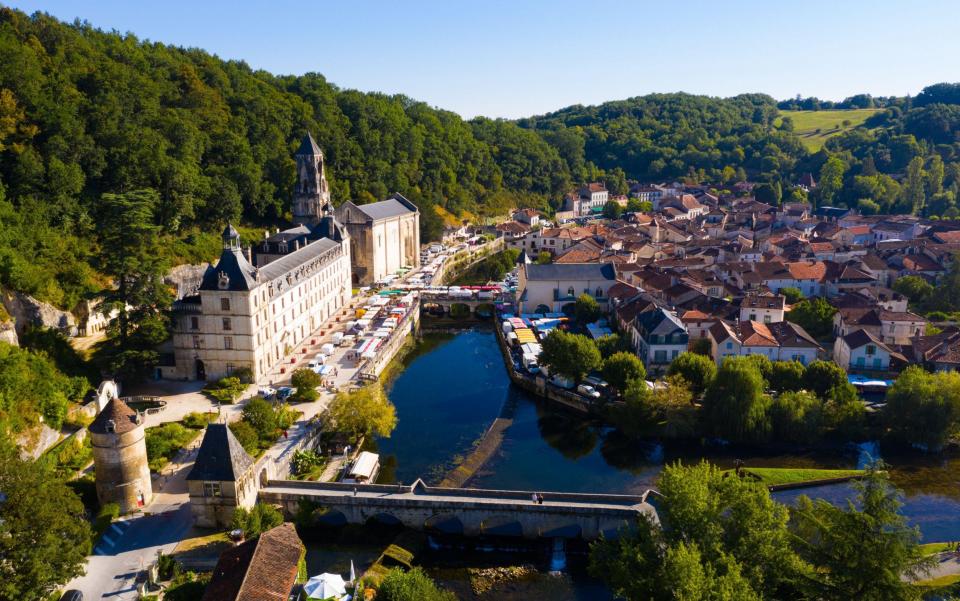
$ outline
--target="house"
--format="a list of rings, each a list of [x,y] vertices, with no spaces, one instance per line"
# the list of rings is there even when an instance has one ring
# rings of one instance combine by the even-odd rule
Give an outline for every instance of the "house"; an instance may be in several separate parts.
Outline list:
[[[691,309],[683,312],[680,317],[681,321],[687,329],[690,342],[692,343],[699,339],[707,338],[711,327],[721,319],[698,309]]]
[[[528,225],[531,228],[535,228],[540,224],[541,212],[528,208],[524,209],[520,209],[511,214],[514,221]]]
[[[530,226],[524,223],[516,221],[510,221],[504,223],[498,224],[495,229],[500,236],[504,238],[505,245],[510,248],[518,248],[525,251],[531,243],[532,245],[532,239],[528,239],[528,235],[531,231]]]
[[[306,551],[292,523],[288,522],[262,533],[259,537],[225,550],[221,555],[206,587],[201,601],[287,601],[296,586],[300,563]]]
[[[521,313],[542,313],[562,311],[564,306],[574,302],[578,296],[585,293],[595,298],[605,308],[608,303],[607,293],[610,287],[616,283],[615,267],[609,263],[525,264],[520,266],[517,290],[518,306]]]
[[[681,353],[687,350],[689,338],[686,328],[673,312],[661,307],[657,307],[640,313],[634,318],[630,328],[631,340],[649,374],[656,374],[663,373],[672,361]]]
[[[838,310],[833,319],[833,331],[836,336],[842,337],[858,330],[865,330],[886,344],[908,344],[912,338],[925,335],[927,322],[925,318],[907,311],[891,311],[878,307],[843,307]]]
[[[707,213],[709,209],[698,201],[692,194],[684,194],[678,197],[670,197],[662,200],[659,204],[658,210],[665,213],[669,209],[673,209],[673,219],[681,219],[692,220]]]
[[[740,307],[740,321],[758,321],[766,324],[784,321],[784,317],[786,305],[786,299],[783,295],[755,294],[749,294],[742,299]]]
[[[597,182],[593,182],[580,187],[576,191],[565,196],[563,208],[564,211],[571,211],[577,216],[582,216],[600,213],[609,199],[609,194],[604,184]]]
[[[833,360],[848,371],[889,371],[896,362],[906,363],[905,357],[895,351],[889,346],[865,329],[859,329],[836,339],[833,350]]]
[[[933,335],[919,336],[911,339],[910,344],[913,362],[921,365],[933,371],[960,371],[960,329],[954,326],[946,328],[941,332]]]
[[[824,349],[800,326],[787,321],[765,324],[754,321],[741,321],[733,323],[719,321],[708,331],[713,349],[713,358],[719,365],[726,357],[757,355],[764,355],[772,361],[798,361],[805,366],[816,360]]]
[[[796,288],[807,297],[823,295],[823,284],[827,274],[827,265],[821,261],[803,261],[784,263],[771,262],[756,263],[754,267],[759,277],[760,282],[774,292],[778,293],[784,288]]]
[[[254,471],[254,460],[243,448],[226,424],[212,423],[208,425],[194,464],[186,479],[191,510],[196,526],[208,528],[226,528],[231,524],[235,509],[241,507],[249,509],[255,504],[258,489]]]

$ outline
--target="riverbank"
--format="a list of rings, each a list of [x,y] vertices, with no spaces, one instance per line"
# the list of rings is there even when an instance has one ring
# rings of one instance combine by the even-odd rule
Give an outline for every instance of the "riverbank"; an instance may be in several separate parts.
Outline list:
[[[822,486],[822,485],[842,483],[861,478],[866,474],[866,470],[854,469],[850,470],[836,469],[780,468],[759,468],[743,467],[741,471],[742,477],[753,478],[769,487],[770,491],[785,490],[796,488]],[[726,470],[724,474],[734,475],[737,470]]]

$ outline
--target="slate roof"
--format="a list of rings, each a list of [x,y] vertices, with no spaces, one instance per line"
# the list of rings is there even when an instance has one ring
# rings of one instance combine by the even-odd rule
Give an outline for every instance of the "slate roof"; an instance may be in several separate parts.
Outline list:
[[[863,329],[859,329],[844,335],[843,340],[851,350],[862,347],[867,344],[872,344],[885,351],[892,354],[894,351],[879,339],[868,331]]]
[[[385,200],[373,203],[360,205],[355,205],[358,209],[373,220],[380,220],[416,212],[416,207],[401,195],[395,194]]]
[[[129,407],[123,400],[116,398],[110,400],[104,408],[96,417],[88,428],[90,432],[101,434],[111,433],[122,434],[133,430],[141,425],[141,421],[137,412]],[[108,429],[108,422],[112,421],[113,425],[112,429]]]
[[[240,250],[223,249],[216,266],[210,265],[205,272],[199,290],[219,290],[220,272],[226,273],[230,285],[225,290],[236,291],[250,290],[256,286],[256,269],[247,260]]]
[[[299,560],[304,551],[304,547],[292,523],[287,522],[263,533],[257,538],[247,541],[222,553],[213,572],[211,579],[205,590],[202,601],[286,601],[296,582]]]
[[[301,144],[295,154],[295,155],[318,155],[323,153],[309,132],[308,132],[302,140]]]
[[[267,264],[259,270],[260,281],[268,281],[281,277],[301,265],[339,246],[338,242],[325,238],[321,238],[292,253],[286,255]]]
[[[616,280],[615,268],[609,263],[569,263],[567,264],[528,264],[524,266],[527,281],[564,280]]]
[[[196,480],[230,482],[237,481],[241,475],[251,468],[254,462],[253,458],[245,451],[226,424],[213,423],[208,425],[193,467],[186,480]]]
[[[741,302],[741,308],[757,308],[784,309],[786,304],[786,298],[780,295],[749,294]]]

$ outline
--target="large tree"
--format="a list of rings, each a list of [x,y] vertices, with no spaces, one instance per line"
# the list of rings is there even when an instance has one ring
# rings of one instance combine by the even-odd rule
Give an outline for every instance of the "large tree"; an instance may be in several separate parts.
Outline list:
[[[888,392],[883,413],[889,428],[894,435],[907,443],[923,445],[933,450],[939,450],[951,440],[960,438],[960,374],[953,372],[928,373],[918,366],[910,366],[902,372]]]
[[[389,437],[396,425],[397,419],[395,407],[386,396],[382,386],[378,383],[372,383],[352,392],[342,391],[337,394],[331,402],[328,409],[328,414],[338,430],[357,435],[384,437]]]
[[[646,376],[645,366],[635,354],[627,352],[617,352],[612,355],[603,361],[602,368],[602,374],[605,380],[620,392],[624,392],[630,383],[639,380],[643,380]]]
[[[121,194],[104,194],[101,198],[100,238],[101,244],[101,270],[111,278],[113,285],[104,292],[100,310],[106,314],[117,313],[111,332],[114,339],[110,349],[110,368],[122,377],[135,378],[147,372],[159,358],[153,347],[165,339],[167,334],[163,311],[168,308],[172,300],[172,294],[162,281],[168,267],[160,244],[159,229],[155,222],[155,213],[160,195],[154,190],[136,190]]]
[[[667,375],[679,375],[688,383],[693,393],[700,396],[712,382],[717,372],[717,365],[712,358],[704,355],[688,352],[684,352],[672,361],[667,371]]]
[[[558,373],[578,381],[591,371],[601,366],[601,355],[595,344],[585,336],[554,329],[542,341],[542,352],[540,358],[541,363],[549,368],[551,373]]]
[[[802,558],[818,568],[807,575],[805,589],[810,599],[844,599],[901,600],[920,599],[922,591],[910,581],[925,576],[933,561],[925,557],[919,548],[920,533],[918,527],[909,527],[900,511],[902,505],[900,492],[892,488],[880,471],[871,471],[865,480],[856,484],[857,498],[843,506],[836,506],[824,500],[812,501],[804,496],[799,499],[793,511],[791,526],[794,536],[794,546]]]
[[[765,383],[757,365],[745,357],[734,357],[726,359],[718,370],[715,378],[706,392],[703,408],[704,424],[716,435],[737,442],[764,440],[770,431],[768,410],[771,402],[769,397],[764,393]]]
[[[91,530],[86,520],[83,504],[72,490],[54,476],[42,462],[24,461],[10,444],[0,440],[0,550],[0,599],[35,601],[45,600],[55,588],[82,574],[85,557],[90,551]]]
[[[821,340],[829,337],[832,333],[833,317],[837,310],[825,299],[821,297],[810,299],[805,299],[793,305],[791,309],[786,315],[787,320],[800,326],[814,338]]]

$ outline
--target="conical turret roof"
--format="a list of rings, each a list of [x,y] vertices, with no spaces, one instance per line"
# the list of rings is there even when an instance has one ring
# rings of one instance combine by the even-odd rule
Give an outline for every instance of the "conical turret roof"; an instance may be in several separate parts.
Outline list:
[[[298,155],[318,155],[323,153],[310,133],[308,132],[303,138],[300,146],[295,154]]]
[[[129,407],[125,402],[118,398],[114,398],[109,401],[88,428],[90,432],[100,434],[113,433],[122,434],[131,431],[140,426],[140,419],[138,413]]]
[[[226,424],[213,423],[208,425],[195,462],[186,480],[223,481],[237,481],[254,463],[253,458],[247,453]]]

